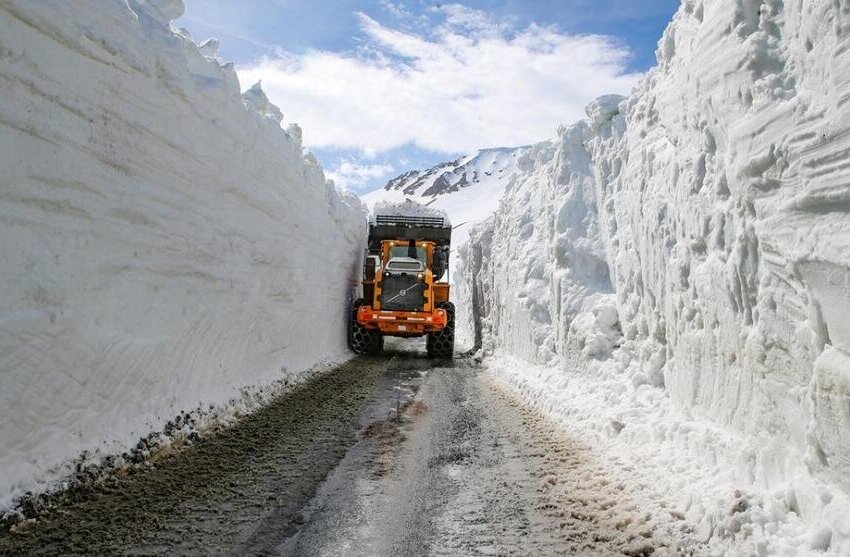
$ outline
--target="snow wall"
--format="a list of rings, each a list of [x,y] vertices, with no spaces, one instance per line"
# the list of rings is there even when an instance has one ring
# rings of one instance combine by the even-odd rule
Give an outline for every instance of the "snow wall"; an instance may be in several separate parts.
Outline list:
[[[777,496],[783,509],[822,525],[810,540],[812,549],[850,550],[850,252],[850,3],[824,0],[685,0],[658,45],[658,64],[629,98],[603,97],[589,105],[587,120],[560,130],[558,140],[536,145],[528,155],[534,170],[508,190],[495,217],[472,231],[470,244],[462,249],[463,273],[457,292],[467,335],[477,334],[484,347],[560,369],[560,376],[590,374],[606,376],[612,389],[596,411],[616,408],[621,394],[638,399],[646,389],[662,390],[683,413],[737,434],[734,483]],[[717,442],[662,425],[633,438],[635,446],[663,436],[691,449],[696,466],[718,469]],[[600,424],[599,435],[645,429],[638,416],[622,412],[612,433]],[[569,381],[553,375],[551,390]],[[556,412],[582,412],[577,401],[571,410],[548,408]],[[711,525],[705,537],[722,533]]]
[[[91,448],[118,453],[180,412],[229,402],[245,386],[257,386],[295,377],[318,362],[345,354],[345,315],[365,236],[365,214],[358,199],[335,191],[312,156],[303,154],[298,127],[280,128],[281,114],[256,86],[242,97],[234,68],[215,61],[216,42],[197,47],[184,32],[172,32],[168,23],[184,11],[180,0],[12,0],[0,2],[0,349],[0,507],[8,505],[15,496],[58,474],[52,467]]]

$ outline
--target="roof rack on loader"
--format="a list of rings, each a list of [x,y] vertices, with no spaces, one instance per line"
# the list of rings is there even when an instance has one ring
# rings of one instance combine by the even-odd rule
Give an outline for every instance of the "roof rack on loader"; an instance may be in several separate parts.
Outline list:
[[[381,241],[398,239],[407,240],[419,240],[432,241],[438,246],[450,247],[452,225],[446,223],[444,218],[439,217],[388,215],[377,215],[374,222],[370,223],[368,244],[370,253],[379,253]]]
[[[391,215],[376,215],[376,224],[380,225],[382,224],[391,225],[391,224],[412,226],[417,227],[444,227],[445,218],[441,217],[413,216]]]

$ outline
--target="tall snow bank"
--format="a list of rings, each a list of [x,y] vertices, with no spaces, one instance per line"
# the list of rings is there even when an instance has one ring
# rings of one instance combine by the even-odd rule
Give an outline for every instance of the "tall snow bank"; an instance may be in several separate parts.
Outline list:
[[[486,333],[492,342],[516,355],[532,361],[547,362],[568,351],[569,333],[572,317],[596,304],[600,297],[613,292],[605,258],[604,243],[599,236],[594,184],[591,174],[591,160],[581,143],[590,132],[587,123],[581,122],[569,128],[561,129],[557,140],[538,144],[530,149],[531,170],[520,179],[507,187],[496,215],[470,231],[471,241],[460,249],[463,270],[481,292],[473,305],[469,280],[458,281],[458,295],[469,302],[458,317],[462,321],[469,318],[474,308],[488,316]]]
[[[334,190],[313,158],[303,156],[299,128],[280,129],[280,113],[256,87],[242,98],[234,70],[214,60],[217,45],[208,41],[201,52],[185,32],[172,32],[167,23],[182,12],[182,2],[171,0],[42,0],[13,0],[0,3],[0,307],[0,505],[52,475],[53,466],[88,449],[121,451],[183,410],[227,402],[242,386],[265,384],[296,375],[321,360],[345,353],[345,308],[364,240],[365,216],[357,199]]]
[[[563,130],[554,146],[539,153],[535,169],[508,192],[496,217],[472,233],[472,242],[464,251],[466,281],[456,292],[474,306],[465,317],[471,335],[477,328],[485,346],[541,364],[560,365],[568,375],[586,370],[608,382],[609,396],[600,415],[607,419],[616,399],[623,404],[615,434],[641,428],[647,414],[636,410],[647,388],[662,390],[673,405],[650,436],[689,446],[709,471],[726,462],[729,482],[760,494],[762,515],[752,511],[747,529],[708,521],[707,536],[759,537],[778,516],[802,516],[813,528],[799,544],[850,552],[850,413],[850,338],[850,184],[850,11],[845,4],[827,1],[685,0],[659,44],[658,65],[627,101],[603,97],[588,108],[588,121]],[[716,436],[663,426],[675,412],[732,432],[746,447],[715,444]]]

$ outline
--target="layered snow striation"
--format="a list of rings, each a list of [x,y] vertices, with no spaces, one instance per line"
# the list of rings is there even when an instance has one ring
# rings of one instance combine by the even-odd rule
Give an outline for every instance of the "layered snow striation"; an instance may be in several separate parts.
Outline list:
[[[532,166],[526,174],[506,188],[499,210],[494,217],[473,228],[469,244],[460,249],[467,281],[477,280],[476,288],[484,289],[473,303],[465,304],[470,311],[474,308],[487,314],[492,341],[516,355],[535,361],[549,361],[559,353],[565,353],[566,330],[558,329],[565,322],[551,313],[577,314],[595,304],[596,294],[613,292],[605,258],[604,243],[598,234],[594,185],[591,175],[591,158],[581,145],[590,128],[582,122],[568,129],[562,129],[557,140],[538,144],[527,153]],[[549,300],[549,290],[554,285],[559,302],[553,307]],[[458,289],[467,289],[469,284],[459,284]]]
[[[802,548],[850,551],[850,284],[850,5],[822,0],[685,0],[658,46],[658,65],[628,99],[605,96],[588,106],[588,120],[561,130],[556,142],[531,148],[532,169],[508,187],[496,216],[475,228],[462,254],[464,279],[457,288],[467,333],[485,347],[561,370],[563,392],[552,412],[580,412],[579,386],[567,386],[575,374],[607,384],[599,419],[616,419],[615,433],[644,430],[632,440],[663,439],[691,448],[692,466],[723,473],[730,483],[756,494],[736,525],[705,520],[707,540],[720,535],[753,540],[752,552],[780,550],[769,541],[781,517],[804,517],[809,531],[795,538]],[[654,391],[663,392],[673,413],[658,416],[658,428],[647,430],[648,410],[636,411]],[[704,427],[699,434],[669,427],[672,415],[690,416]],[[722,443],[712,428],[730,432]]]
[[[17,496],[62,473],[56,465],[86,450],[120,452],[182,411],[226,403],[244,387],[292,379],[321,360],[344,354],[346,307],[365,239],[365,214],[358,199],[335,191],[312,156],[303,154],[298,126],[280,129],[281,114],[256,86],[243,97],[233,67],[216,61],[217,42],[208,40],[200,49],[184,31],[172,31],[168,22],[182,12],[182,2],[159,0],[9,1],[0,4],[0,290],[0,507],[5,507]]]

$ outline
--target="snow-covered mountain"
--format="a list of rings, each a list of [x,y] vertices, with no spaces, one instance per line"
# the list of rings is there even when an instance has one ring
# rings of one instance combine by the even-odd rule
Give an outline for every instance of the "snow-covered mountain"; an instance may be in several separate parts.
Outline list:
[[[488,188],[497,187],[519,171],[519,160],[528,150],[527,146],[517,148],[502,148],[482,150],[473,155],[437,165],[425,171],[411,171],[394,178],[383,189],[387,191],[398,191],[408,196],[414,196],[423,198],[434,197],[481,185]]]
[[[485,353],[496,354],[490,366],[514,388],[614,460],[626,463],[647,484],[664,492],[672,510],[710,544],[739,544],[732,554],[797,554],[824,549],[850,555],[850,163],[850,13],[846,3],[823,0],[685,0],[659,43],[658,65],[628,99],[607,96],[589,105],[587,120],[561,129],[558,139],[525,155],[535,163],[506,192],[494,217],[472,229],[470,243],[461,250],[462,264],[455,294],[467,332],[482,339]]]
[[[506,190],[521,176],[525,175],[532,166],[532,162],[528,157],[531,147],[488,149],[439,165],[423,171],[412,171],[401,175],[389,181],[383,188],[364,195],[362,199],[371,210],[377,203],[383,201],[396,203],[409,199],[421,204],[446,211],[454,224],[453,245],[460,246],[467,240],[469,228],[490,216],[498,207],[499,201]]]

